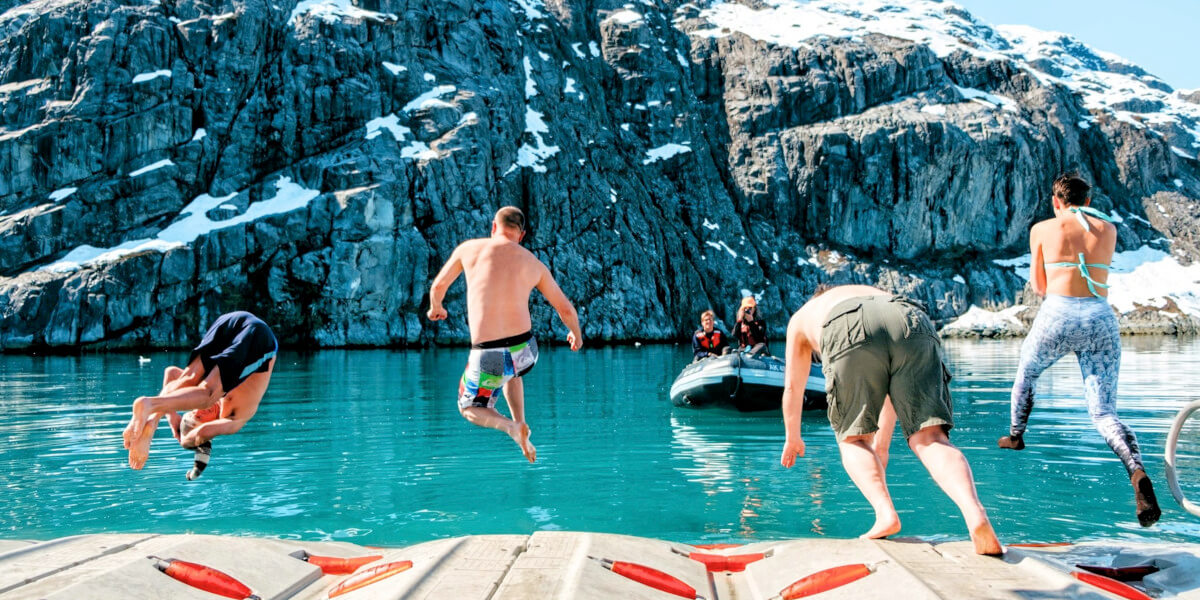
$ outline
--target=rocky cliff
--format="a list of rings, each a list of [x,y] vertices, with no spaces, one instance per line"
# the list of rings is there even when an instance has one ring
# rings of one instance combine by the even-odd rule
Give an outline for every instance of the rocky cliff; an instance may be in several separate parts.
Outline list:
[[[1121,248],[1142,258],[1129,273],[1165,266],[1187,275],[1132,301],[1127,328],[1193,330],[1200,307],[1191,304],[1200,192],[1200,103],[1132,65],[1059,34],[987,26],[950,2],[918,1],[899,8],[874,0],[712,2],[565,0],[44,0],[0,2],[0,349],[187,345],[220,312],[246,308],[264,317],[291,346],[373,346],[463,342],[467,338],[461,282],[449,294],[450,321],[432,325],[422,317],[430,279],[458,242],[485,234],[494,209],[509,204],[524,208],[532,224],[526,245],[546,262],[581,312],[586,337],[607,340],[675,340],[692,331],[697,313],[711,306],[729,320],[742,293],[756,293],[775,333],[820,282],[868,282],[925,300],[937,320],[950,320],[972,307],[997,308],[1029,300],[1019,268],[1031,222],[1049,215],[1048,184],[1062,170],[1077,169],[1096,184],[1095,205],[1119,218]],[[547,305],[534,303],[535,332],[552,338],[566,334]]]

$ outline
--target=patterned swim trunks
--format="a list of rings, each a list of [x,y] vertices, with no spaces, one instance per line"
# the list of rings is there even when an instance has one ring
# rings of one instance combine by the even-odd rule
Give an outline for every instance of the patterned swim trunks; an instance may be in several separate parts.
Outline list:
[[[535,365],[538,358],[538,350],[536,340],[530,331],[522,334],[498,340],[474,344],[470,353],[466,368],[460,381],[458,402],[460,410],[470,407],[494,407],[497,401],[503,398],[503,385],[515,377],[525,376]]]

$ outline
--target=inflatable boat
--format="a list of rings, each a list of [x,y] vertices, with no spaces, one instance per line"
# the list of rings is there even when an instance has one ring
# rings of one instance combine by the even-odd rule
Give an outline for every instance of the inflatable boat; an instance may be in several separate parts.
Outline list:
[[[685,367],[670,387],[670,401],[677,406],[700,407],[714,405],[727,405],[744,412],[754,411],[777,410],[781,407],[784,382],[784,360],[771,356],[753,356],[737,352],[726,355],[702,359]],[[804,410],[826,409],[825,381],[819,364],[814,364],[805,387]]]

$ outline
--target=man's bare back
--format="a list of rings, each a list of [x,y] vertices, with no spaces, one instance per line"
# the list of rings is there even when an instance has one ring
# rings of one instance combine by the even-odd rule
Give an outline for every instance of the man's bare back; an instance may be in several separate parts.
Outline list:
[[[548,269],[528,250],[505,238],[482,238],[466,241],[456,250],[462,265],[467,287],[468,321],[473,342],[505,338],[531,330],[531,325],[528,305],[531,292],[548,273]]]
[[[528,305],[531,292],[536,287],[560,316],[571,331],[568,337],[572,350],[577,350],[582,339],[575,310],[544,264],[518,243],[501,234],[492,237],[468,240],[457,247],[434,281],[430,296],[431,307],[428,316],[431,320],[443,320],[448,316],[441,302],[447,289],[460,272],[464,273],[467,286],[468,322],[473,343],[481,343],[527,332],[532,328]]]
[[[820,351],[821,330],[830,310],[839,303],[850,298],[891,294],[882,290],[866,285],[847,285],[833,288],[822,294],[811,299],[796,312],[791,319],[788,328],[790,334],[794,330],[803,335],[803,339],[809,344],[807,350]]]

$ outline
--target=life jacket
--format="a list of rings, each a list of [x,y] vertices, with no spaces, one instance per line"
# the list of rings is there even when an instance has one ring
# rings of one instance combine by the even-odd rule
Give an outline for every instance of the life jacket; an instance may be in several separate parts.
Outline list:
[[[700,345],[707,350],[711,350],[720,345],[722,338],[720,330],[714,328],[712,333],[706,335],[703,330],[697,332],[696,337],[699,341]]]

